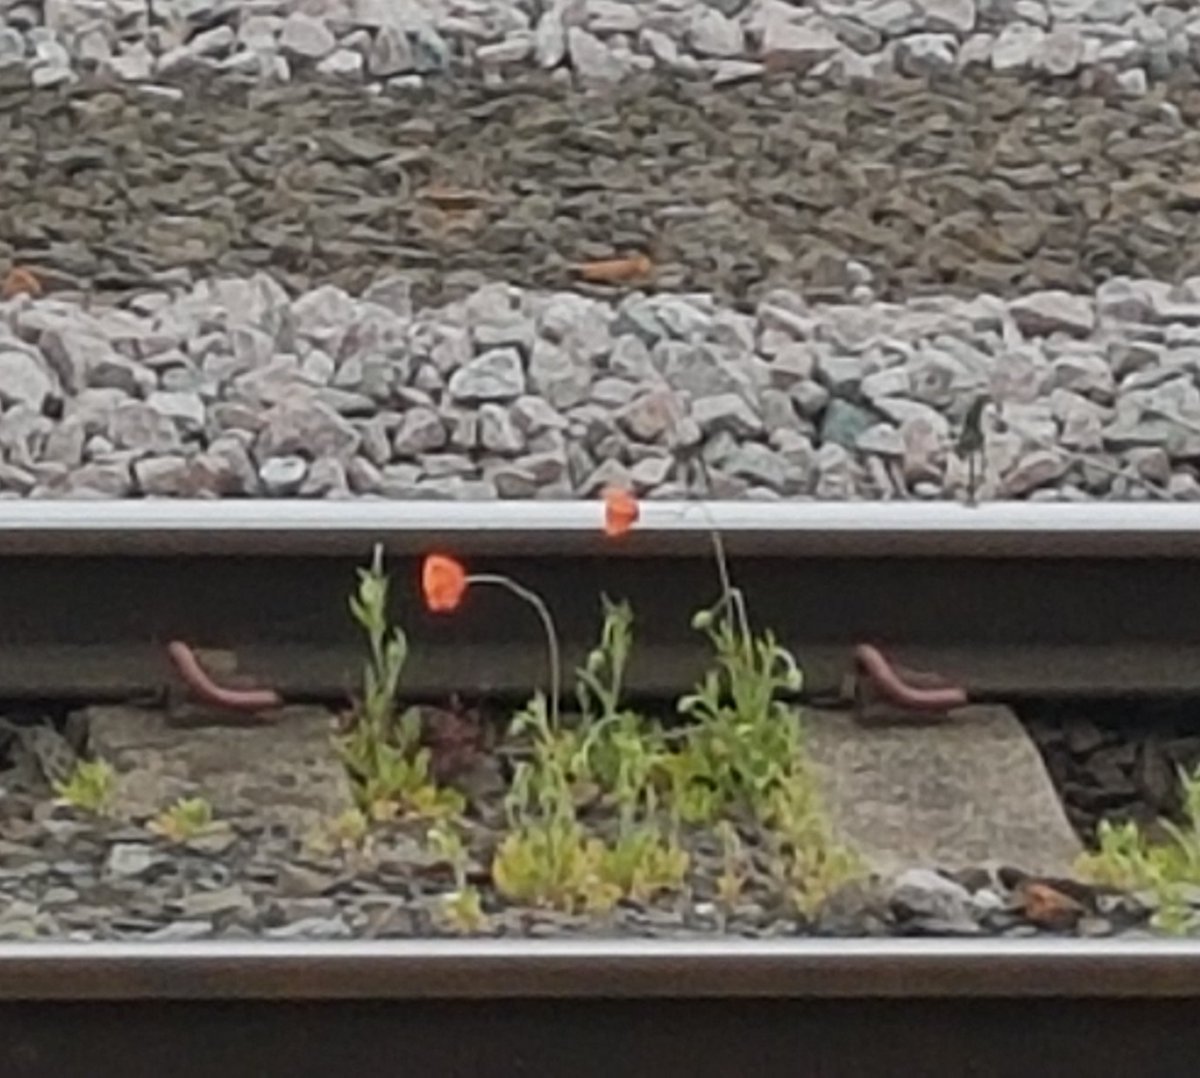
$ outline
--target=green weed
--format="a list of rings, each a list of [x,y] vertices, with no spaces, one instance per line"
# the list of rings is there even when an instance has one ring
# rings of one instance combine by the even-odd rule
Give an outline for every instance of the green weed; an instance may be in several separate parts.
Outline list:
[[[358,570],[358,591],[349,601],[351,614],[367,636],[368,658],[364,664],[362,692],[350,731],[338,739],[338,750],[352,780],[359,806],[369,819],[382,820],[401,814],[436,816],[461,813],[466,805],[458,791],[437,786],[431,778],[429,749],[420,745],[421,729],[419,713],[412,708],[399,712],[396,696],[408,654],[407,638],[401,628],[390,626],[387,615],[389,580],[382,567],[382,546],[376,545],[370,569]]]
[[[105,760],[79,761],[68,779],[64,782],[55,783],[54,788],[56,794],[63,802],[77,809],[96,815],[105,815],[110,809],[116,788],[116,772]]]

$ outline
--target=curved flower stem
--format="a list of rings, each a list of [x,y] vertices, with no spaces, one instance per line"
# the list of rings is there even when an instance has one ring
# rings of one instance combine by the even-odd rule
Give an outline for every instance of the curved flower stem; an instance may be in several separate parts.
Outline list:
[[[720,582],[723,593],[724,602],[733,608],[744,643],[749,646],[751,638],[745,602],[740,590],[733,586],[722,537],[709,509],[704,502],[693,502],[704,514],[708,523],[717,563]],[[698,461],[706,485],[712,487],[707,467],[703,460]]]
[[[559,646],[556,628],[549,609],[541,597],[531,590],[502,574],[470,574],[466,579],[468,584],[491,584],[500,586],[524,601],[534,608],[541,620],[546,631],[551,668],[550,672],[551,684],[549,705],[552,728],[558,730],[559,721],[560,669]]]
[[[733,608],[743,640],[748,646],[751,639],[748,618],[744,597],[740,589],[733,586],[728,566],[722,538],[706,505],[699,503],[709,523],[722,588],[727,603]]]

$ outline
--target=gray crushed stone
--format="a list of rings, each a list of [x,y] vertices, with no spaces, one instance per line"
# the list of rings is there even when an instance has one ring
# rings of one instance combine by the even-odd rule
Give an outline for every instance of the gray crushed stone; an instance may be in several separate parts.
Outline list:
[[[750,314],[723,307],[710,296],[631,293],[614,302],[566,292],[542,293],[493,282],[441,308],[417,308],[403,276],[381,280],[361,298],[327,284],[293,298],[269,275],[139,293],[121,307],[86,307],[66,299],[18,297],[0,305],[0,355],[17,355],[42,398],[15,400],[0,415],[0,492],[6,497],[357,497],[406,499],[589,498],[616,484],[648,498],[871,499],[1196,500],[1200,493],[1200,278],[1176,285],[1115,278],[1090,295],[1043,291],[1013,298],[936,296],[909,302],[808,303],[794,292],[772,290]],[[984,395],[981,454],[960,448],[972,401]]]
[[[1193,75],[1200,55],[1200,19],[1185,5],[1139,0],[850,0],[824,4],[788,3],[777,0],[529,0],[484,0],[468,5],[442,0],[395,4],[380,0],[57,0],[4,0],[0,7],[0,63],[39,88],[60,87],[94,72],[119,81],[143,82],[195,71],[226,78],[278,83],[305,78],[378,88],[419,86],[425,79],[470,70],[499,85],[524,69],[542,70],[593,87],[611,87],[648,70],[728,86],[783,70],[826,84],[886,79],[894,74],[933,79],[976,70],[1049,78],[1081,76],[1129,97],[1141,96],[1153,80]]]
[[[832,89],[811,95],[789,77],[717,91],[647,76],[604,96],[573,91],[532,72],[514,85],[493,90],[474,78],[439,83],[411,99],[308,84],[262,89],[183,83],[167,101],[141,87],[105,88],[92,83],[59,92],[0,91],[0,273],[17,264],[39,276],[48,291],[102,298],[200,279],[269,270],[296,292],[329,283],[360,294],[382,274],[410,273],[417,303],[442,305],[490,280],[611,297],[618,288],[581,281],[581,263],[644,254],[653,267],[644,287],[663,292],[712,292],[722,303],[748,310],[773,288],[790,288],[816,300],[854,297],[905,300],[936,293],[1016,295],[1050,289],[1087,293],[1119,274],[1177,282],[1200,272],[1200,90],[1176,85],[1132,106],[1068,86],[1052,90],[983,74],[951,87],[893,80],[884,92]],[[4,360],[16,394],[36,393],[35,376]],[[488,343],[495,347],[521,346],[498,329]],[[114,366],[107,379],[120,387],[133,376]]]

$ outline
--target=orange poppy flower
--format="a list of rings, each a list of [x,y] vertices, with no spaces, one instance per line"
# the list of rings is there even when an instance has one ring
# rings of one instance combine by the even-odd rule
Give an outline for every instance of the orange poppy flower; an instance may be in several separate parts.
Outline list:
[[[640,511],[639,505],[635,497],[626,491],[618,488],[609,488],[604,492],[605,512],[605,533],[612,537],[620,537],[626,534],[639,519]]]
[[[458,607],[468,587],[467,573],[461,563],[448,555],[434,554],[426,557],[422,570],[422,591],[427,607],[434,612],[451,612]]]

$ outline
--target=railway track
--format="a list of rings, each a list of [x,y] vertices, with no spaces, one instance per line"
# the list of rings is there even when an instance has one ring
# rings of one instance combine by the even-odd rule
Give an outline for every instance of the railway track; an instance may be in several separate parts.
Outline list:
[[[1179,943],[886,941],[659,944],[525,942],[322,945],[33,946],[0,950],[0,1064],[8,1075],[123,1075],[161,1070],[187,1078],[225,1073],[266,1075],[393,1074],[397,1065],[437,1075],[589,1075],[671,1073],[722,1076],[753,1071],[773,1075],[1024,1075],[1036,1073],[1166,1077],[1192,1073],[1200,1038],[1194,1018],[1200,987],[1200,947]]]
[[[450,628],[422,612],[414,588],[420,556],[448,550],[482,571],[510,573],[548,597],[570,663],[594,640],[599,592],[629,599],[645,625],[630,686],[648,697],[681,690],[694,680],[703,658],[687,614],[714,591],[709,528],[719,527],[758,622],[772,626],[809,674],[808,695],[844,693],[856,643],[872,642],[903,664],[935,670],[982,699],[1190,694],[1199,690],[1200,513],[1188,506],[709,505],[645,504],[639,528],[618,543],[603,537],[597,504],[263,503],[44,503],[6,503],[0,524],[0,698],[15,702],[120,700],[174,691],[165,643],[182,638],[292,699],[342,698],[356,675],[362,648],[344,611],[347,592],[375,541],[386,544],[398,618],[416,641],[405,683],[414,696],[525,694],[542,676],[537,622],[484,595]],[[398,1065],[432,1074],[510,1075],[643,1073],[736,1074],[1030,1074],[1172,1075],[1190,1073],[1199,1048],[1200,944],[1165,940],[780,939],[770,940],[562,940],[101,943],[0,944],[0,1075],[391,1074]]]
[[[618,542],[604,537],[596,503],[283,503],[253,502],[8,503],[0,520],[0,610],[0,699],[72,695],[103,698],[161,691],[169,674],[164,645],[173,638],[236,655],[241,667],[297,698],[341,697],[359,669],[359,642],[345,612],[345,596],[375,541],[385,544],[404,624],[422,639],[405,676],[413,694],[524,693],[541,675],[541,630],[535,619],[517,616],[504,596],[481,594],[468,621],[447,622],[423,611],[417,588],[419,558],[445,549],[490,572],[509,572],[551,598],[567,664],[578,660],[594,639],[600,592],[629,599],[646,627],[630,670],[630,689],[658,695],[692,685],[706,650],[689,622],[696,603],[714,593],[710,527],[719,527],[755,614],[800,656],[816,695],[840,692],[856,643],[875,643],[906,666],[937,671],[979,697],[1177,693],[1200,691],[1200,634],[1192,602],[1200,586],[1200,511],[1188,505],[990,506],[972,509],[951,505],[781,505],[645,503],[639,528]]]

